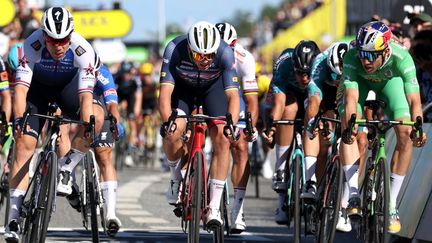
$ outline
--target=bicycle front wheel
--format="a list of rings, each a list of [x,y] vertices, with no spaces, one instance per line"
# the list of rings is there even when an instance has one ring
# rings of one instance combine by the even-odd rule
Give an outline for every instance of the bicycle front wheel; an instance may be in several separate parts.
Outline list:
[[[338,219],[339,209],[340,211],[341,193],[341,189],[343,181],[343,171],[338,157],[337,157],[328,164],[325,176],[325,180],[323,196],[322,201],[322,208],[319,227],[319,233],[318,242],[323,243],[329,243],[333,242],[335,235],[335,231]]]
[[[301,179],[301,165],[302,161],[300,156],[296,156],[294,162],[293,167],[294,165],[294,180],[292,193],[293,191],[294,193],[293,197],[291,197],[293,200],[293,204],[291,204],[294,208],[294,225],[293,229],[294,229],[293,235],[294,239],[294,243],[298,243],[300,242],[301,220],[301,205],[302,207],[300,196],[300,192],[302,184]]]
[[[377,164],[374,179],[375,177],[375,182],[374,191],[372,196],[373,206],[374,210],[373,210],[371,230],[371,242],[380,243],[385,243],[389,240],[389,236],[387,232],[389,223],[389,183],[389,168],[385,159],[380,159]]]
[[[203,163],[203,154],[199,153],[196,153],[193,159],[192,169],[189,180],[190,180],[191,192],[191,202],[189,206],[189,210],[191,211],[192,216],[190,219],[188,227],[188,243],[198,243],[199,241],[200,223],[202,210],[202,206],[203,200],[202,201],[203,179],[202,169]]]
[[[92,239],[94,243],[99,242],[98,216],[97,215],[97,207],[99,203],[97,192],[96,183],[94,179],[95,167],[94,169],[93,161],[92,157],[90,153],[87,153],[85,158],[86,174],[86,183],[88,195],[90,210],[91,227],[92,235]]]
[[[56,191],[57,164],[57,155],[52,152],[47,155],[46,162],[42,163],[41,174],[42,172],[41,184],[39,190],[40,190],[36,207],[32,229],[30,242],[44,243],[46,236],[48,227],[52,212],[54,199]]]

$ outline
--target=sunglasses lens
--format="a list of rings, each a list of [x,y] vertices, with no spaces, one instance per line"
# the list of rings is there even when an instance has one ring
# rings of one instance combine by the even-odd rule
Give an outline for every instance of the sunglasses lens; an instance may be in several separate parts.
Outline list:
[[[209,54],[205,54],[197,53],[193,51],[192,50],[193,59],[197,61],[201,61],[205,59],[210,60],[214,58],[215,56],[215,54],[213,53]]]
[[[51,37],[47,36],[46,37],[46,41],[51,44],[65,45],[66,44],[70,41],[70,37],[66,37],[62,39],[55,39]]]
[[[375,61],[378,58],[379,54],[379,53],[372,52],[366,51],[359,51],[359,57],[362,59],[367,59],[371,62]]]

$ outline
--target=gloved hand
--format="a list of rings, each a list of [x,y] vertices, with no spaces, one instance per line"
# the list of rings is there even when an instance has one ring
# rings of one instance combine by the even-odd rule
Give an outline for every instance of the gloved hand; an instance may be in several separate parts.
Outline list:
[[[117,124],[116,124],[118,132],[118,140],[123,139],[125,135],[125,130],[124,126],[120,123],[119,123]]]
[[[318,130],[318,126],[316,127],[314,131],[312,131],[312,129],[314,125],[315,121],[315,117],[312,117],[308,122],[307,128],[306,129],[306,133],[309,138],[310,139],[311,139],[315,138],[317,134],[319,129]]]

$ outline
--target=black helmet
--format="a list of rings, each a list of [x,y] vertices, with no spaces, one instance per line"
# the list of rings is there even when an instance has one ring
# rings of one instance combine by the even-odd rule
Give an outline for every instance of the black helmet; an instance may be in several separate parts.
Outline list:
[[[315,42],[310,40],[301,40],[297,45],[294,50],[292,58],[294,63],[294,70],[299,72],[310,73],[312,66],[313,61],[314,59],[320,52],[319,48]]]

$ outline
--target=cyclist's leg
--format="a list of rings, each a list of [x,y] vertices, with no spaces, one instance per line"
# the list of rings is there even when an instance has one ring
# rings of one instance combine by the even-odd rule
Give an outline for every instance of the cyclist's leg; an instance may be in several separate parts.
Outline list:
[[[209,209],[206,216],[207,224],[216,224],[221,225],[222,221],[219,209],[220,207],[220,203],[223,192],[225,181],[227,177],[229,169],[229,150],[230,144],[228,139],[224,136],[223,132],[224,122],[220,121],[214,121],[208,124],[209,132],[213,147],[213,154],[210,169],[210,178],[209,182],[210,188],[210,196]],[[228,103],[225,93],[222,80],[218,80],[208,89],[206,91],[203,96],[203,113],[212,116],[225,116],[227,111]]]
[[[353,144],[349,145],[342,142],[340,146],[340,153],[346,180],[347,180],[349,187],[349,201],[347,211],[348,216],[361,216],[361,211],[360,206],[361,202],[359,194],[358,185],[359,172],[358,171],[360,155],[356,139],[355,138]],[[340,112],[342,120],[342,132],[346,128],[347,122],[351,114],[347,114],[357,112],[357,117],[360,118],[362,114],[357,107],[362,106],[369,90],[367,86],[359,81],[357,88],[350,88],[345,90],[344,102]],[[347,112],[346,109],[350,109]]]
[[[390,193],[390,217],[389,232],[396,233],[400,231],[400,222],[397,214],[396,205],[396,200],[405,176],[407,174],[412,156],[413,147],[410,137],[411,127],[407,126],[396,126],[395,130],[397,141],[391,162]],[[387,105],[385,110],[390,119],[399,120],[410,120],[411,116],[410,109],[406,99],[402,99],[399,97],[405,97],[403,82],[401,78],[392,78],[381,91],[382,95],[378,97],[384,97]],[[409,95],[415,95],[414,93]]]
[[[9,214],[9,223],[6,227],[5,232],[5,239],[14,239],[18,240],[19,227],[18,223],[20,218],[20,211],[23,200],[23,198],[28,186],[29,180],[28,174],[30,161],[34,153],[37,143],[37,139],[41,130],[43,122],[41,122],[37,117],[28,117],[28,124],[26,130],[22,136],[20,133],[14,132],[15,138],[15,155],[11,166],[9,186],[10,203]],[[29,93],[29,98],[26,106],[32,106],[32,113],[41,113],[46,112],[47,102],[39,99],[34,99],[32,89]]]
[[[179,200],[179,195],[182,177],[181,171],[182,167],[180,163],[184,153],[184,144],[182,140],[182,136],[186,126],[186,122],[185,119],[178,119],[174,122],[176,122],[177,127],[175,131],[172,135],[163,138],[163,147],[170,170],[170,180],[169,187],[166,193],[166,197],[169,204],[173,205],[178,204]],[[193,109],[193,97],[190,93],[185,91],[186,89],[181,84],[175,85],[171,100],[172,109],[177,109],[179,115],[190,114]]]

